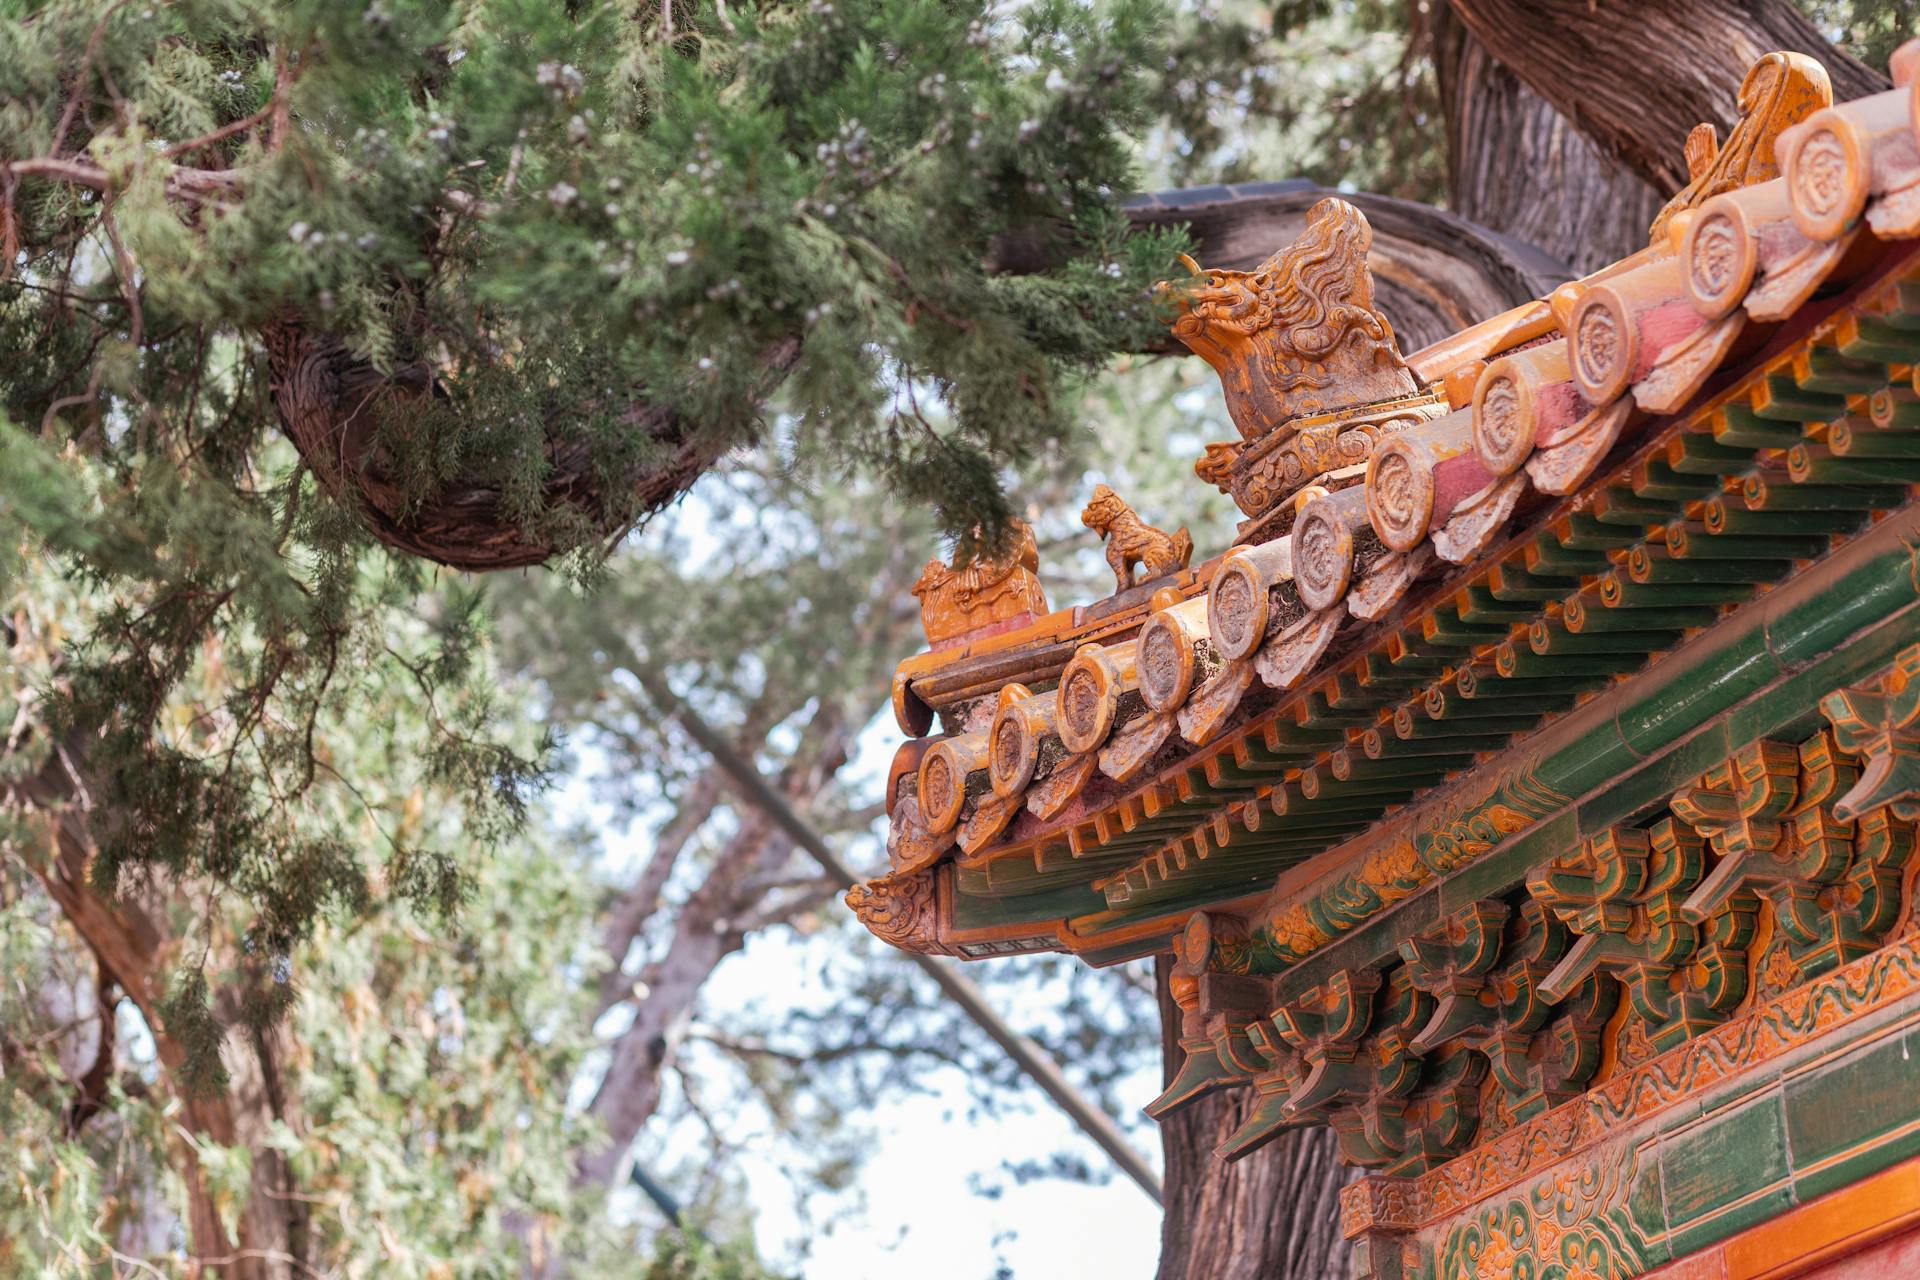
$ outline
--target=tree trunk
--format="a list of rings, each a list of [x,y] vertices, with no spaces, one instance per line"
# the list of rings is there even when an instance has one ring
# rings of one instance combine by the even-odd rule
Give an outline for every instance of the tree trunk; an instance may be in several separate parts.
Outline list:
[[[658,959],[642,970],[645,995],[636,1002],[633,1022],[612,1042],[610,1062],[589,1107],[606,1131],[607,1141],[578,1153],[576,1181],[610,1186],[625,1167],[626,1153],[661,1101],[665,1076],[706,983],[721,963],[743,946],[753,921],[749,917],[765,893],[765,883],[789,865],[796,848],[764,812],[742,806],[736,812],[738,827],[703,880],[674,915],[672,938]],[[823,791],[848,760],[853,738],[842,716],[829,708],[810,721],[781,776],[781,790],[803,808]]]
[[[138,1008],[153,1034],[166,1088],[187,1055],[158,1013],[170,957],[178,954],[184,943],[172,930],[170,906],[181,896],[180,887],[158,878],[109,900],[90,884],[88,869],[95,853],[84,783],[85,736],[72,733],[38,771],[0,786],[0,815],[20,822],[22,832],[47,832],[47,845],[29,851],[29,861],[49,895],[92,954],[103,980],[117,986]],[[190,1143],[173,1143],[173,1159],[187,1198],[186,1227],[194,1258],[233,1280],[289,1280],[305,1262],[305,1213],[285,1159],[265,1145],[275,1121],[299,1128],[298,1107],[284,1084],[291,1036],[283,1026],[263,1037],[233,1032],[221,1054],[231,1080],[225,1092],[180,1095],[182,1129],[221,1145],[246,1145],[253,1149],[250,1195],[240,1218],[238,1240],[228,1235]]]
[[[1737,118],[1736,95],[1747,68],[1768,51],[1807,52],[1828,68],[1837,101],[1885,90],[1887,77],[1830,45],[1791,0],[1664,0],[1656,5],[1615,0],[1450,0],[1451,9],[1488,51],[1585,134],[1599,149],[1661,192],[1676,192],[1689,181],[1683,149],[1688,132],[1699,122],[1715,123],[1723,139]],[[1548,200],[1560,197],[1551,175],[1534,168],[1515,140],[1503,142],[1489,138],[1493,160],[1515,186],[1535,185]]]
[[[1647,247],[1649,226],[1668,196],[1606,157],[1549,102],[1531,90],[1442,5],[1431,10],[1431,30],[1422,34],[1430,46],[1446,123],[1450,205],[1455,212],[1471,222],[1539,248],[1583,275]]]
[[[1166,1117],[1160,1123],[1165,1163],[1162,1250],[1156,1280],[1345,1280],[1350,1247],[1339,1231],[1338,1192],[1358,1171],[1338,1165],[1333,1131],[1323,1126],[1293,1130],[1232,1166],[1213,1156],[1214,1148],[1244,1121],[1254,1098],[1251,1089],[1211,1093]],[[1181,1015],[1168,994],[1169,957],[1156,961],[1156,983],[1161,1008],[1166,1079],[1170,1081],[1182,1058],[1176,1039]]]

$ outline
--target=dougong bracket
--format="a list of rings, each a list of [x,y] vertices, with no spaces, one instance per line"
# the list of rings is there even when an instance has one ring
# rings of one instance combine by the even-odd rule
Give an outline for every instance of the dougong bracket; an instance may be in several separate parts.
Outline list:
[[[1883,806],[1890,806],[1895,816],[1909,821],[1920,819],[1920,678],[1920,644],[1902,650],[1874,684],[1836,690],[1821,701],[1821,710],[1834,728],[1839,747],[1864,761],[1864,769],[1857,783],[1833,805],[1835,817],[1846,822]]]

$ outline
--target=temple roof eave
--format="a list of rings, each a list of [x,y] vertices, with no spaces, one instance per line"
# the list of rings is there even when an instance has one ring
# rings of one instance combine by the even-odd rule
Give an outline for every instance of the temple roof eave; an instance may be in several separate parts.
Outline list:
[[[1870,466],[1825,431],[1827,421],[1874,421],[1868,395],[1920,354],[1900,345],[1911,326],[1911,253],[1842,225],[1826,241],[1805,232],[1790,169],[1783,178],[1716,191],[1667,225],[1665,243],[1406,360],[1443,403],[1372,449],[1364,483],[1303,500],[1285,537],[1237,547],[1192,571],[902,663],[895,706],[946,714],[970,704],[974,720],[935,740],[953,777],[951,822],[922,834],[962,900],[991,897],[1022,927],[1041,918],[1021,911],[1079,888],[1099,895],[1106,910],[1051,918],[1058,950],[1151,948],[1194,903],[1249,895],[1200,873],[1232,861],[1266,882],[1407,822],[1433,786],[1459,793],[1486,763],[1620,682],[1661,666],[1677,644],[1735,612],[1770,578],[1784,577],[1895,504],[1890,487],[1822,521],[1791,496],[1793,485],[1865,484]],[[1782,259],[1753,262],[1744,298],[1695,288],[1706,226],[1787,226],[1802,248]],[[1088,652],[1140,666],[1120,683],[1128,711],[1105,707],[1101,741],[1068,749],[1066,681],[1081,661],[1092,687],[1104,674]],[[1295,611],[1251,646],[1222,623],[1222,575]],[[1444,520],[1400,542],[1384,473],[1390,461]],[[1877,233],[1920,233],[1920,213],[1893,209],[1904,193],[1871,191],[1864,205]],[[1019,786],[991,788],[994,733],[1011,718]],[[1638,325],[1638,357],[1596,346]],[[1492,716],[1493,699],[1528,687],[1543,696],[1511,700]],[[1832,300],[1809,302],[1817,286],[1849,282]],[[1514,425],[1511,386],[1530,419]],[[1256,866],[1234,844],[1266,849]],[[909,782],[925,790],[925,754]],[[928,818],[917,805],[896,828]]]

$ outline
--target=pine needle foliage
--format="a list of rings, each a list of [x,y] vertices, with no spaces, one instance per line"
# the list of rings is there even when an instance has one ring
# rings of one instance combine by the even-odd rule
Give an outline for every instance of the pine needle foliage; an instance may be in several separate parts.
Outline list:
[[[1137,345],[1154,326],[1148,290],[1182,240],[1129,235],[1118,202],[1135,184],[1128,135],[1149,120],[1165,25],[1157,0],[1041,0],[1010,10],[978,0],[813,0],[809,3],[330,0],[0,3],[0,576],[53,573],[84,603],[65,631],[8,681],[34,707],[37,735],[7,766],[23,772],[70,746],[86,784],[99,893],[203,884],[246,905],[245,952],[269,976],[328,914],[363,915],[386,895],[444,913],[470,891],[463,862],[517,829],[546,766],[542,742],[503,730],[474,656],[484,628],[477,597],[434,589],[431,566],[385,550],[364,478],[378,472],[401,525],[452,495],[489,491],[512,526],[589,576],[612,537],[652,511],[636,479],[756,442],[771,393],[799,426],[793,462],[871,472],[963,534],[1004,524],[1003,467],[1054,445],[1073,427],[1075,389],[1115,348]],[[324,337],[329,374],[363,395],[378,423],[365,444],[302,457],[282,436],[289,392],[267,349],[279,331]],[[339,745],[403,687],[422,717],[401,772],[447,804],[440,823],[398,824],[371,804]],[[190,949],[163,1009],[194,1053],[188,1084],[220,1083],[216,1046],[234,1016],[267,1026],[293,997],[270,977],[228,1002]]]
[[[241,464],[274,418],[251,335],[294,314],[379,370],[430,379],[432,395],[383,421],[377,463],[418,504],[460,485],[497,489],[514,521],[564,551],[642,515],[619,491],[694,437],[703,455],[756,439],[758,413],[781,368],[793,365],[786,391],[820,451],[879,468],[906,493],[947,502],[957,529],[1005,515],[995,471],[1068,430],[1074,379],[1151,329],[1146,287],[1170,268],[1173,237],[1129,238],[1117,207],[1133,178],[1128,136],[1148,120],[1164,22],[1155,0],[1040,1],[1009,11],[975,0],[834,0],[728,7],[723,0],[641,6],[514,0],[259,3],[203,0],[173,6],[72,3],[9,19],[0,33],[0,159],[7,160],[0,221],[13,277],[3,338],[35,356],[10,381],[8,404],[19,420],[103,446],[171,447],[221,469]],[[938,426],[893,395],[889,367],[932,382],[954,413]],[[584,458],[585,493],[555,495],[546,487],[559,455]],[[637,404],[673,412],[672,438],[635,426]],[[1046,270],[998,271],[1012,242]]]
[[[1829,38],[1872,67],[1883,67],[1896,47],[1912,37],[1920,26],[1920,4],[1913,0],[1801,0],[1801,7]]]

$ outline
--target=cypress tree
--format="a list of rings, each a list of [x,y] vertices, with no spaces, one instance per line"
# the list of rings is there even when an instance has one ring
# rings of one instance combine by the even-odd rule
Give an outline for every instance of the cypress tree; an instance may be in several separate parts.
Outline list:
[[[160,1014],[188,1051],[187,1081],[218,1084],[218,1037],[234,1016],[268,1027],[291,999],[272,975],[328,910],[363,914],[383,895],[444,911],[468,892],[465,860],[431,823],[413,840],[378,822],[330,739],[379,714],[384,680],[405,683],[426,726],[404,766],[445,799],[460,848],[476,853],[520,823],[545,766],[541,741],[501,729],[473,659],[482,627],[474,592],[426,593],[436,561],[467,569],[551,562],[588,577],[610,543],[671,500],[714,458],[758,440],[770,397],[796,422],[794,462],[874,471],[964,535],[1002,525],[1001,468],[1062,438],[1081,376],[1150,330],[1147,285],[1167,268],[1178,237],[1129,235],[1117,202],[1134,184],[1128,133],[1146,122],[1164,25],[1154,0],[1042,1],[1009,13],[978,0],[812,0],[805,4],[387,0],[196,0],[168,6],[89,0],[0,17],[0,521],[0,573],[33,548],[79,593],[72,629],[8,690],[36,727],[8,765],[21,778],[61,758],[92,829],[91,883],[110,898],[153,883],[206,886],[243,904],[242,947],[259,980],[232,1006],[203,977],[205,949],[184,948]]]

